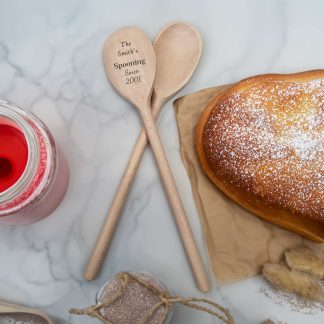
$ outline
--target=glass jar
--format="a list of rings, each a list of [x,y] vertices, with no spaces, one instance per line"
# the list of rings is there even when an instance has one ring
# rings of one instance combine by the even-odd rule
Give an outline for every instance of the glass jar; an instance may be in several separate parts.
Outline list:
[[[21,224],[27,224],[35,222],[47,216],[53,212],[62,200],[67,190],[69,179],[69,169],[66,161],[62,153],[49,130],[43,122],[33,114],[26,111],[14,103],[0,99],[0,125],[5,125],[10,126],[21,132],[25,139],[28,151],[27,161],[23,172],[17,181],[8,188],[0,193],[0,223]]]
[[[122,289],[122,287],[125,283],[120,278],[120,272],[109,281],[104,284],[97,294],[97,305],[104,305],[108,303],[107,305],[99,309],[100,315],[107,320],[116,323],[139,323],[150,309],[154,308],[154,305],[160,304],[160,300],[156,294],[158,291],[160,294],[169,293],[168,289],[158,280],[149,273],[145,271],[136,272],[130,271],[125,273],[127,273],[153,287],[156,292],[141,285],[136,284],[135,286],[130,284],[131,280],[129,278],[124,291]],[[162,315],[164,312],[162,305],[153,312],[154,315],[144,323],[151,324],[160,323]],[[165,319],[164,319],[163,324],[168,324],[171,320],[173,313],[172,305],[168,311]],[[110,303],[113,299],[116,302]],[[119,296],[117,300],[115,300],[116,296]]]

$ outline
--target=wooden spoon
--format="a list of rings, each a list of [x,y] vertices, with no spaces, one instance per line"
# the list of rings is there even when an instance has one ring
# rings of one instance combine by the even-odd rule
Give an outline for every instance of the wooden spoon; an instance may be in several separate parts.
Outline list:
[[[28,323],[43,324],[54,324],[54,323],[47,314],[39,310],[32,308],[22,306],[8,303],[0,300],[0,321],[2,324],[2,319],[8,319],[13,320],[18,323],[24,323],[28,321]]]
[[[107,40],[104,51],[104,62],[108,76],[113,84],[121,94],[132,102],[138,107],[149,136],[153,151],[155,155],[171,206],[198,286],[203,291],[208,291],[209,285],[202,261],[176,187],[162,146],[155,126],[149,103],[151,91],[152,73],[148,70],[148,62],[153,62],[152,53],[152,47],[145,35],[136,28],[125,28],[114,34]],[[185,24],[175,23],[168,26],[159,34],[155,43],[158,60],[157,76],[153,98],[153,113],[156,118],[164,102],[184,86],[190,78],[199,60],[201,53],[201,39],[196,30]],[[147,143],[147,139],[144,131],[142,131],[134,149],[132,157],[129,162],[111,208],[106,219],[85,273],[85,278],[91,280],[95,278],[101,266],[115,230],[123,205]],[[127,84],[129,80],[123,74],[128,66],[137,66],[133,70],[138,71],[135,78],[138,82]],[[127,53],[131,52],[126,57],[118,56],[118,51]],[[165,84],[171,79],[169,89]],[[134,37],[135,31],[141,35]],[[125,45],[126,51],[121,50]],[[183,48],[180,42],[184,41]],[[156,69],[153,65],[151,71]],[[166,50],[169,46],[170,51]],[[118,70],[120,66],[122,71]],[[145,78],[146,74],[149,79]]]
[[[164,27],[157,36],[154,45],[157,63],[152,102],[152,109],[153,117],[156,119],[164,103],[169,99],[187,83],[191,77],[199,61],[202,50],[202,40],[197,30],[191,25],[179,22],[175,22]],[[102,266],[104,259],[114,235],[119,219],[134,178],[138,169],[142,157],[148,142],[145,129],[142,129],[136,143],[113,201],[95,245],[84,276],[87,280],[91,280],[95,279]]]

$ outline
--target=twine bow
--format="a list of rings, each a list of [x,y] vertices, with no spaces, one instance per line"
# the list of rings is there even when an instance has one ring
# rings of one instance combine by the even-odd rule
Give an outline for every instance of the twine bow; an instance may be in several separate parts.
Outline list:
[[[114,324],[103,317],[100,313],[100,309],[111,305],[121,297],[127,288],[130,279],[137,282],[149,290],[155,295],[159,297],[160,301],[153,306],[143,317],[138,324],[145,324],[155,313],[161,306],[164,310],[163,315],[157,324],[163,324],[167,316],[172,305],[177,303],[193,309],[207,313],[219,319],[226,324],[234,324],[234,320],[230,314],[229,310],[210,300],[202,298],[195,298],[193,297],[185,298],[178,296],[173,296],[167,292],[162,292],[153,285],[127,272],[121,272],[117,274],[117,278],[121,280],[121,284],[117,293],[109,302],[101,303],[82,309],[73,308],[68,311],[72,314],[81,315],[85,315],[99,319],[105,324]]]

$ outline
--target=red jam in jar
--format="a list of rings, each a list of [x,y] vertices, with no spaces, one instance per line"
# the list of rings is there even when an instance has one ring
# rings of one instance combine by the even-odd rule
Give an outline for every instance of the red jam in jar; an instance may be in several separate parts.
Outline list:
[[[11,187],[20,178],[24,171],[27,163],[28,155],[28,149],[26,140],[22,132],[18,129],[10,125],[6,125],[3,120],[0,119],[0,186],[0,192],[4,191]]]
[[[62,200],[66,192],[69,180],[69,169],[66,161],[62,153],[49,130],[36,116],[11,102],[0,100],[0,223],[21,224],[28,224],[39,220],[47,216],[54,211]]]

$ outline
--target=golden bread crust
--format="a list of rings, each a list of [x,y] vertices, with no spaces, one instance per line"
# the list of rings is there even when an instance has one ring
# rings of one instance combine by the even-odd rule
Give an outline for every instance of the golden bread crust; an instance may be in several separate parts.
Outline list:
[[[323,199],[324,181],[324,145],[323,141],[324,127],[324,70],[317,70],[288,75],[270,74],[253,77],[243,80],[214,98],[209,104],[203,113],[196,129],[196,147],[201,166],[213,183],[222,191],[239,204],[260,217],[318,242],[324,242],[324,203]]]

